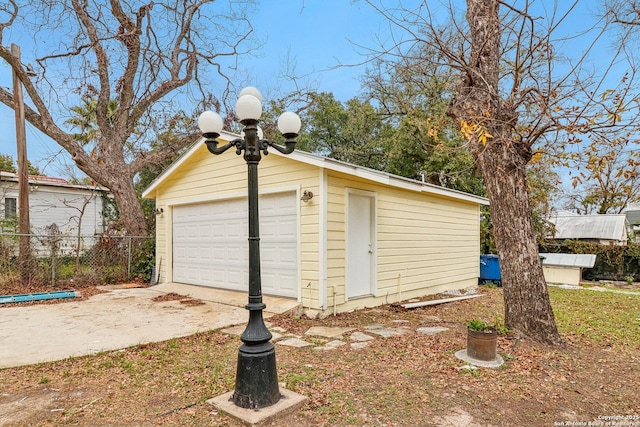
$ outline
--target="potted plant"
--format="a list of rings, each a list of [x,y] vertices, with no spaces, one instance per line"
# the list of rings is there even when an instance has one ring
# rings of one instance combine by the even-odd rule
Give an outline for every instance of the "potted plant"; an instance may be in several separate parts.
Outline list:
[[[484,361],[492,361],[496,359],[497,337],[497,330],[494,326],[490,325],[479,319],[473,319],[467,322],[467,356],[473,359]]]

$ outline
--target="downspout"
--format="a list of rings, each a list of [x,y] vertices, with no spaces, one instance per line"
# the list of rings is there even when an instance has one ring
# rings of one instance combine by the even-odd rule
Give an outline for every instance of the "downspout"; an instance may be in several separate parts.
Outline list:
[[[333,303],[333,316],[336,316],[337,312],[337,304],[336,291],[335,286],[332,287]]]

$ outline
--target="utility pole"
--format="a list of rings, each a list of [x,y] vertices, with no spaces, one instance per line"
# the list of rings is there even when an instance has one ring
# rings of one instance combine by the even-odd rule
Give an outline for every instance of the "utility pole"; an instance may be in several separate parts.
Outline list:
[[[29,206],[29,176],[26,143],[25,116],[24,102],[22,88],[22,82],[16,72],[16,68],[13,66],[13,98],[16,123],[17,160],[18,176],[19,232],[20,236],[19,241],[19,263],[21,278],[23,283],[28,282],[30,275],[30,229]],[[19,64],[21,59],[20,47],[12,43],[11,48],[12,55],[17,58]]]

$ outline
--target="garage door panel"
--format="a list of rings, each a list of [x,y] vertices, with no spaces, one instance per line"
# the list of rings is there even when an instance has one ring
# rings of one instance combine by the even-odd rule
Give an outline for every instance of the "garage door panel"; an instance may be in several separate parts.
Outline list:
[[[268,289],[274,289],[279,294],[296,293],[295,283],[297,283],[296,276],[292,273],[287,273],[282,271],[278,271],[267,269],[262,271],[262,286]]]
[[[281,248],[278,253],[279,257],[278,262],[280,265],[288,267],[292,269],[298,264],[295,257],[297,249],[292,247],[290,248]]]
[[[279,219],[275,218],[271,219],[264,219],[260,218],[260,230],[261,238],[266,239],[272,237],[280,241],[284,240],[294,242],[296,241],[297,227],[294,219]]]
[[[244,291],[248,288],[248,236],[247,203],[246,199],[231,200],[175,207],[173,211],[173,280],[177,282]],[[297,296],[298,271],[297,240],[297,200],[294,192],[267,195],[260,198],[261,272],[263,294],[293,297]]]

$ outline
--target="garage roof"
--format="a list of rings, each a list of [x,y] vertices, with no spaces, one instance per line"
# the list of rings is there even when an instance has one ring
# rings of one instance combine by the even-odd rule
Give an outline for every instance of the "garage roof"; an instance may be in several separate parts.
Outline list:
[[[395,175],[317,155],[297,150],[288,155],[284,155],[275,150],[269,152],[269,155],[285,156],[294,160],[321,168],[340,172],[380,183],[413,191],[427,193],[484,205],[489,205],[489,199],[471,194]],[[157,187],[169,176],[192,156],[198,149],[202,147],[205,139],[201,137],[177,160],[157,177],[141,195],[145,198],[154,198]],[[240,136],[223,131],[219,139],[223,141],[230,141]]]

